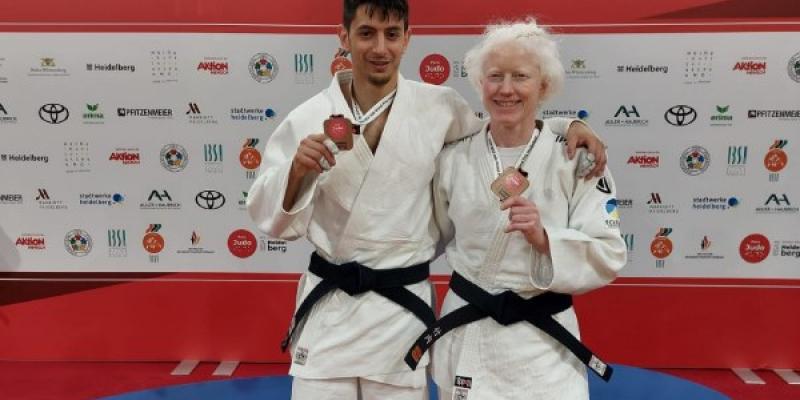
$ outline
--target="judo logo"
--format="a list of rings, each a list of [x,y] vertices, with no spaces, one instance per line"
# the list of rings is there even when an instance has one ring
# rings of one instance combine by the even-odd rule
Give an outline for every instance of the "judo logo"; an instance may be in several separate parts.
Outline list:
[[[749,263],[759,263],[768,257],[770,250],[770,243],[767,237],[761,234],[756,233],[746,236],[741,242],[739,248],[740,254],[743,260]]]
[[[185,148],[177,144],[168,144],[161,149],[160,160],[163,167],[170,172],[179,172],[185,169],[188,164],[188,153]]]
[[[800,83],[800,51],[790,58],[787,66],[788,70],[789,77],[793,80]]]
[[[151,263],[156,263],[160,260],[158,254],[164,249],[165,245],[164,239],[158,232],[162,226],[161,224],[150,224],[146,230],[145,234],[142,241],[142,245],[146,252],[149,253],[149,259]]]
[[[278,65],[275,58],[271,55],[267,53],[258,53],[252,57],[249,63],[249,71],[252,78],[259,83],[269,83],[277,77],[278,71]]]
[[[617,201],[615,198],[612,198],[607,201],[605,205],[605,209],[607,217],[605,222],[608,228],[613,229],[619,229],[620,220]]]
[[[660,228],[652,242],[650,248],[651,253],[656,259],[656,268],[663,268],[665,265],[665,259],[672,253],[673,247],[673,243],[668,237],[672,232],[672,228]]]
[[[779,172],[783,170],[788,163],[788,157],[786,153],[783,149],[788,143],[788,140],[776,140],[770,147],[764,159],[764,167],[770,172],[769,177],[769,182],[778,182],[780,177]]]
[[[91,236],[85,231],[81,229],[75,229],[70,231],[65,235],[64,242],[65,248],[67,252],[76,257],[82,257],[88,255],[91,251],[93,243]]]
[[[698,146],[693,146],[686,149],[681,155],[680,164],[681,168],[687,175],[694,176],[700,175],[706,171],[710,165],[710,153],[705,148]]]
[[[249,231],[242,228],[231,233],[228,238],[228,246],[231,253],[238,258],[247,258],[253,255],[257,248],[257,241],[255,236]]]
[[[420,77],[425,82],[436,85],[441,85],[449,78],[450,72],[450,65],[447,59],[440,54],[431,54],[422,59],[419,69]]]

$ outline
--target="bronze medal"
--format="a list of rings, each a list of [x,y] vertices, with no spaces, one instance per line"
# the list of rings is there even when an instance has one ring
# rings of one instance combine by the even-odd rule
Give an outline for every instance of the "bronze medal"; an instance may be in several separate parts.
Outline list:
[[[511,197],[516,196],[521,194],[529,187],[530,183],[526,177],[516,168],[509,167],[496,179],[491,183],[491,190],[497,195],[501,202]]]
[[[337,146],[341,150],[351,150],[353,146],[353,125],[350,120],[349,120],[340,114],[335,114],[324,121],[324,132]]]

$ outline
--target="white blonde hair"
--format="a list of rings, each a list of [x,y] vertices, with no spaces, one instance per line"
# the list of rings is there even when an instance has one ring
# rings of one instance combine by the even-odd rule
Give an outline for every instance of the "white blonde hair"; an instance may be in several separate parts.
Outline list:
[[[510,22],[502,22],[487,26],[481,41],[466,53],[464,64],[470,81],[479,93],[481,92],[481,84],[488,55],[499,46],[510,43],[517,44],[538,60],[542,81],[546,83],[546,89],[541,95],[540,102],[543,102],[556,93],[562,88],[564,80],[564,69],[560,59],[556,43],[551,38],[547,30],[538,25],[533,17],[529,17],[522,21]]]

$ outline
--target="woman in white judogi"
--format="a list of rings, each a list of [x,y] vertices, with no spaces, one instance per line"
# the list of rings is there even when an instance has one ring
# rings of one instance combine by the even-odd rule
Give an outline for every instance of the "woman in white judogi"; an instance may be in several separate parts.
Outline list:
[[[441,153],[434,183],[435,216],[446,243],[447,261],[456,272],[489,293],[496,294],[510,290],[527,299],[549,291],[567,294],[579,294],[602,286],[613,280],[626,261],[626,247],[620,236],[613,179],[606,169],[605,177],[586,180],[576,177],[580,156],[571,161],[564,156],[563,144],[546,123],[537,122],[535,116],[539,105],[562,85],[563,73],[556,47],[545,31],[530,21],[489,27],[483,40],[467,54],[465,64],[491,118],[483,131],[448,147]],[[563,345],[526,321],[504,327],[489,317],[449,331],[434,344],[432,374],[440,388],[440,399],[589,399],[586,367]],[[526,173],[531,186],[519,195],[501,202],[490,186],[507,167],[515,167]],[[575,336],[579,336],[576,315],[571,307],[553,317]],[[451,290],[444,301],[442,315],[464,306],[466,302]]]

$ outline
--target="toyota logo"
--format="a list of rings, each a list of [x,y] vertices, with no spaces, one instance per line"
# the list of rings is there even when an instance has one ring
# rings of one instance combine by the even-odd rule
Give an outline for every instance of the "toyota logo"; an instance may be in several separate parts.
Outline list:
[[[60,104],[49,103],[42,106],[39,110],[39,117],[45,122],[52,124],[59,124],[65,121],[69,118],[69,112],[67,108]]]
[[[224,196],[221,192],[212,190],[206,190],[199,192],[196,196],[195,201],[198,207],[208,210],[215,210],[220,208],[224,205],[226,200]]]
[[[694,122],[697,118],[697,114],[695,110],[691,107],[687,105],[676,105],[667,110],[664,115],[665,120],[670,124],[674,126],[683,126],[688,125]]]

